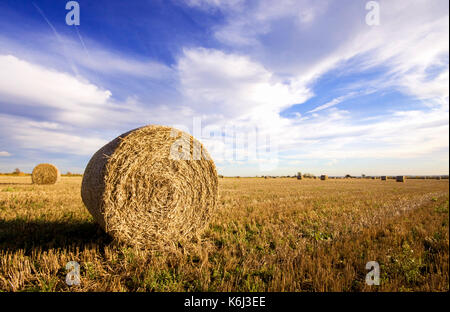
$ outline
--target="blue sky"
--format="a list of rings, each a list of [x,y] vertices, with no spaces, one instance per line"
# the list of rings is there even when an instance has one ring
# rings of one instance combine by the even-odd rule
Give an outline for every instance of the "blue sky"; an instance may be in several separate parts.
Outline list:
[[[80,1],[80,26],[66,25],[66,1],[1,1],[0,7],[0,172],[9,172],[17,167],[29,173],[38,162],[55,163],[61,170],[82,173],[92,154],[111,139],[131,129],[148,124],[170,125],[190,132],[206,145],[217,165],[219,172],[226,175],[292,175],[298,171],[334,175],[448,174],[449,164],[449,15],[448,0],[379,1],[379,25],[371,26],[366,23],[366,1],[343,0],[251,1],[238,0],[106,1]]]

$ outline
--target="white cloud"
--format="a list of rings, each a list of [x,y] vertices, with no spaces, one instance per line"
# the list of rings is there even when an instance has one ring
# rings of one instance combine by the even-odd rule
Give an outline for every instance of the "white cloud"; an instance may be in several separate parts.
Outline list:
[[[89,82],[82,77],[76,77],[68,73],[58,71],[28,62],[11,55],[0,55],[0,95],[4,103],[11,111],[16,107],[26,107],[29,112],[47,121],[46,126],[54,127],[58,124],[74,127],[107,128],[114,128],[118,125],[136,124],[141,125],[151,121],[153,110],[160,111],[164,108],[156,105],[152,108],[147,107],[136,97],[129,96],[126,100],[119,102],[113,99],[111,92]]]
[[[308,27],[316,18],[324,13],[329,1],[297,0],[262,1],[254,2],[236,1],[194,0],[190,3],[205,8],[216,8],[221,10],[227,18],[227,22],[222,26],[217,28],[214,35],[220,41],[229,45],[248,46],[258,44],[258,37],[262,35],[267,34],[272,30],[271,23],[286,19],[292,19],[298,27]]]
[[[293,1],[270,2],[260,1],[253,7],[244,9],[241,3],[234,11],[220,2],[208,3],[215,5],[225,13],[227,23],[215,29],[215,36],[233,51],[245,50],[247,54],[213,52],[200,54],[199,61],[189,63],[187,75],[192,75],[196,79],[185,80],[190,94],[205,105],[213,103],[219,115],[222,111],[239,112],[226,115],[233,118],[228,121],[241,127],[254,124],[265,130],[279,143],[281,150],[298,159],[329,159],[362,158],[403,159],[419,157],[426,155],[448,155],[448,12],[440,6],[446,4],[428,1],[398,2],[381,2],[382,19],[380,27],[370,27],[364,24],[365,10],[363,5],[343,6],[331,1],[324,4]],[[382,111],[365,122],[354,119],[352,113],[332,108],[354,94],[351,89],[343,90],[344,94],[310,111],[311,115],[307,117],[297,116],[293,119],[282,118],[279,113],[284,103],[292,103],[271,88],[267,81],[288,80],[284,85],[293,95],[299,89],[304,97],[298,96],[294,102],[301,103],[313,95],[311,91],[318,78],[333,69],[339,68],[343,74],[356,73],[375,67],[384,67],[383,77],[361,82],[358,88],[365,94],[390,88],[394,88],[423,101],[429,108],[424,107],[422,111]],[[246,68],[235,61],[225,62],[228,57],[233,58],[238,55],[254,68],[264,68],[260,71],[244,70],[250,76],[271,78],[248,80],[243,83],[231,71]],[[250,101],[253,88],[246,85],[248,81],[259,84],[277,97],[280,101]],[[241,105],[230,103],[229,97],[236,99]],[[212,74],[202,66],[208,63],[207,67],[215,70]],[[228,70],[219,70],[222,63]],[[283,24],[297,26],[290,29]],[[220,79],[220,84],[216,78],[216,72]],[[430,69],[436,73],[430,76]],[[198,73],[197,68],[204,68]]]
[[[252,46],[245,49],[251,58],[261,63],[271,72],[295,77],[300,85],[310,87],[318,77],[329,71],[342,65],[342,72],[358,72],[377,66],[386,67],[384,86],[393,86],[402,91],[418,97],[448,105],[448,22],[448,3],[440,1],[380,1],[381,25],[372,28],[364,23],[366,12],[364,2],[351,5],[344,5],[339,1],[263,1],[251,5],[246,3],[245,9],[233,10],[219,2],[212,2],[225,12],[226,24],[217,27],[215,34],[217,38],[234,49],[242,45]],[[437,77],[428,80],[427,71],[435,66],[441,71]],[[350,65],[345,62],[355,59]]]
[[[373,116],[365,121],[354,119],[352,113],[332,107],[351,97],[368,94],[378,89],[372,85],[360,92],[350,92],[312,110],[307,118],[298,113],[295,119],[282,118],[279,112],[295,103],[302,103],[312,95],[306,84],[313,79],[313,75],[281,82],[274,73],[249,57],[210,49],[187,49],[179,62],[180,89],[189,101],[189,105],[196,112],[210,116],[218,116],[213,122],[221,128],[232,124],[238,133],[246,133],[256,127],[261,135],[270,135],[272,141],[276,141],[282,154],[299,159],[312,160],[317,159],[328,160],[328,164],[333,164],[340,159],[362,159],[366,158],[385,159],[403,159],[419,157],[436,153],[448,153],[448,135],[444,135],[448,130],[448,109],[445,105],[419,111],[403,111],[379,112],[380,116]],[[213,158],[230,160],[223,156],[224,151],[232,149],[232,143],[207,140],[204,145],[218,152]],[[325,59],[323,68],[319,66],[320,70],[326,71],[329,65]],[[430,96],[440,95],[427,87]],[[237,153],[245,156],[245,151],[237,149]],[[446,88],[441,88],[436,91],[445,93]],[[446,79],[445,74],[437,77],[442,80]]]
[[[242,55],[228,54],[218,50],[199,48],[201,49],[186,49],[177,66],[179,74],[181,91],[187,98],[191,107],[202,113],[219,114],[229,117],[242,117],[251,114],[263,114],[278,113],[282,109],[306,100],[311,94],[307,88],[293,88],[290,84],[284,83],[273,77],[272,73],[259,64]]]
[[[291,127],[290,140],[286,140],[284,148],[291,151],[287,159],[384,159],[388,158],[395,159],[405,159],[414,158],[435,153],[448,154],[448,136],[449,126],[448,111],[441,109],[433,109],[427,112],[419,111],[400,111],[366,124],[362,123],[357,124],[347,115],[334,115],[330,114],[321,116]],[[297,143],[300,139],[306,142],[299,147]]]
[[[72,132],[64,131],[61,126],[53,123],[30,121],[29,119],[0,114],[0,128],[3,133],[8,133],[8,138],[15,148],[19,148],[27,150],[32,149],[41,151],[77,155],[91,155],[107,142],[106,140],[96,137],[92,134],[80,133],[78,135]],[[14,131],[8,131],[8,129],[14,129]]]
[[[8,152],[6,151],[5,151],[0,151],[0,157],[7,157],[12,155]]]
[[[241,9],[244,2],[244,0],[187,0],[186,2],[189,6],[196,7],[207,10],[216,9],[220,9],[225,10],[223,9],[232,10]]]
[[[34,107],[50,107],[58,120],[73,124],[84,124],[94,122],[103,108],[113,106],[107,102],[111,96],[111,92],[107,90],[102,90],[94,85],[76,78],[68,74],[54,71],[27,62],[19,59],[11,55],[0,55],[0,66],[2,70],[0,73],[0,95],[3,101],[12,105],[18,104]]]

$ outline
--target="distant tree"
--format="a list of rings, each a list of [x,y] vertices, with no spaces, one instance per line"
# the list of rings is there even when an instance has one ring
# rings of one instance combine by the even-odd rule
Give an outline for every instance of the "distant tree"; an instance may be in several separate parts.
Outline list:
[[[346,178],[351,178],[351,175],[350,174],[346,174],[345,177]]]
[[[362,178],[365,178],[367,176],[365,174],[361,174]]]
[[[14,174],[18,174],[22,172],[21,171],[19,168],[15,168],[13,172]]]

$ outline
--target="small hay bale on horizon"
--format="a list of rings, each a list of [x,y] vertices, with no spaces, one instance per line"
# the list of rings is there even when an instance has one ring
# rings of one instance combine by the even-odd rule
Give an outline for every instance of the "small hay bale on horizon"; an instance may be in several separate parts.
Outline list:
[[[328,176],[326,175],[321,175],[320,179],[323,180],[327,180],[328,178]]]
[[[31,177],[32,177],[32,183],[40,185],[53,184],[57,183],[59,181],[61,176],[60,172],[57,167],[51,164],[45,163],[41,163],[43,164],[39,164],[33,169]]]
[[[387,181],[387,176],[381,176],[381,180],[383,181]]]
[[[135,247],[149,249],[163,249],[176,247],[180,241],[185,241],[195,236],[206,227],[218,200],[218,177],[215,164],[202,144],[189,134],[170,127],[151,125],[135,129],[121,135],[104,146],[93,155],[86,168],[83,176],[81,193],[83,201],[89,211],[102,228],[116,240]]]
[[[396,178],[396,182],[405,182],[405,176],[397,176]]]

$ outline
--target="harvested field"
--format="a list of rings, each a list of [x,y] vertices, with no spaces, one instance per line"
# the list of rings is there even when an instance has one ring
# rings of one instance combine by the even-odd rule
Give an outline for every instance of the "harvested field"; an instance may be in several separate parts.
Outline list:
[[[349,179],[321,180],[303,179],[300,183],[297,179],[231,178],[219,179],[219,201],[208,228],[188,248],[180,244],[173,253],[161,253],[135,249],[114,242],[95,222],[83,204],[80,195],[81,177],[63,177],[57,185],[31,185],[31,177],[0,177],[0,290],[5,291],[448,291],[449,215],[449,180],[413,179],[401,184],[393,180]],[[70,260],[80,263],[81,285],[69,287],[65,281],[66,274],[65,267]],[[380,263],[381,286],[365,285],[366,265],[370,260]]]

